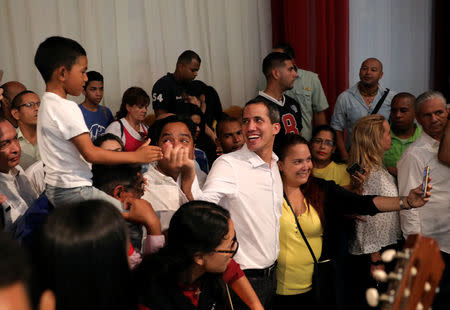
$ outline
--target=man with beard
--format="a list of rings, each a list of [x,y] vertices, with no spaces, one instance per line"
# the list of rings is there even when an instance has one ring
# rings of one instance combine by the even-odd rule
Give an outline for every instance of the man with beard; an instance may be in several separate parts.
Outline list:
[[[341,93],[337,99],[333,115],[331,121],[331,126],[337,131],[337,147],[343,160],[348,160],[348,153],[347,151],[350,146],[350,139],[353,126],[361,117],[372,114],[378,114],[382,115],[389,120],[389,116],[393,92],[383,88],[379,82],[383,75],[383,69],[382,64],[377,58],[368,58],[362,63],[359,74],[360,80],[357,84]],[[345,139],[344,132],[347,128],[347,139]]]
[[[302,126],[302,113],[300,105],[295,99],[283,94],[287,90],[292,89],[295,81],[298,76],[293,60],[290,56],[284,53],[276,52],[272,52],[264,58],[262,69],[267,81],[267,86],[264,91],[260,91],[255,100],[274,104],[278,109],[280,116],[280,124],[281,126],[279,135],[283,135],[292,133],[297,134],[301,134]],[[279,143],[279,138],[275,138],[274,150],[276,150]]]

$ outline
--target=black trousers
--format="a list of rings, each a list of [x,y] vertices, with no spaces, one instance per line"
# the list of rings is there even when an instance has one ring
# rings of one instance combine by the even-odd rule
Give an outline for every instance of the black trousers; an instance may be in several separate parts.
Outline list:
[[[445,264],[445,267],[440,282],[439,293],[436,295],[432,306],[433,310],[446,310],[450,309],[450,254],[440,251]]]
[[[319,309],[313,298],[311,291],[302,294],[290,295],[280,295],[276,294],[274,301],[274,310],[285,310],[289,309],[308,310],[308,309],[315,310]]]
[[[273,303],[276,290],[276,286],[277,282],[276,277],[276,264],[264,270],[243,270],[245,274],[257,295],[261,303],[264,307],[267,310],[273,309]],[[233,306],[235,310],[249,309],[241,299],[233,291],[231,294],[232,296]]]

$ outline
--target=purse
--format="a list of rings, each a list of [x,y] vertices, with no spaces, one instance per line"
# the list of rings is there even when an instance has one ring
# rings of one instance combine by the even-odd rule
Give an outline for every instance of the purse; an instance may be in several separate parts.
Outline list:
[[[312,280],[312,291],[313,297],[317,305],[322,309],[332,310],[336,308],[335,270],[333,261],[330,259],[317,260],[317,259],[303,231],[292,207],[285,193],[284,193],[284,198],[289,206],[294,216],[297,227],[314,261],[314,268]],[[324,247],[322,242],[322,244],[322,250]]]

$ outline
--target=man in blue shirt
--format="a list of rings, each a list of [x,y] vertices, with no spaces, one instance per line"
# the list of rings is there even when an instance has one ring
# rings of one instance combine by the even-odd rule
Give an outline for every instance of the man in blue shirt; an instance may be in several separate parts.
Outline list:
[[[88,128],[90,132],[90,136],[93,141],[98,137],[103,134],[108,126],[114,119],[110,109],[102,105],[99,105],[103,97],[104,90],[103,83],[104,80],[102,75],[94,70],[87,73],[88,80],[84,87],[83,94],[85,95],[85,99],[79,106],[81,110]]]
[[[350,88],[341,93],[337,99],[333,114],[331,121],[331,126],[336,130],[337,136],[337,148],[341,155],[342,159],[348,160],[348,153],[347,151],[350,146],[351,135],[354,124],[362,117],[372,114],[381,98],[382,98],[386,90],[378,83],[383,75],[383,69],[382,64],[377,58],[368,58],[362,63],[359,74],[360,81]],[[389,119],[391,105],[391,101],[394,95],[393,91],[389,91],[377,113]],[[347,128],[347,136],[345,140],[344,131]]]

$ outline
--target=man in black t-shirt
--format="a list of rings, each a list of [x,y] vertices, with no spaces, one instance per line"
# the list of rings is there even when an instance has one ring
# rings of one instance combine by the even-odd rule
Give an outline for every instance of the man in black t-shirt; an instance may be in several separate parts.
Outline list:
[[[177,112],[175,108],[178,102],[183,102],[182,93],[188,83],[194,80],[196,77],[200,68],[201,60],[198,54],[190,50],[186,50],[179,56],[176,65],[175,73],[168,73],[157,81],[154,85],[152,91],[152,105],[156,116],[169,112],[173,113]]]
[[[302,124],[302,113],[300,105],[295,99],[283,94],[283,92],[293,88],[294,82],[298,76],[292,58],[285,53],[273,52],[264,58],[262,69],[267,81],[267,86],[264,91],[260,91],[258,96],[256,98],[261,99],[261,101],[272,102],[277,106],[280,113],[280,119],[281,129],[277,136],[292,133],[301,134]],[[277,138],[275,141],[274,149],[277,149]]]

